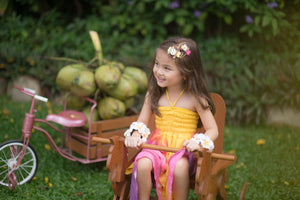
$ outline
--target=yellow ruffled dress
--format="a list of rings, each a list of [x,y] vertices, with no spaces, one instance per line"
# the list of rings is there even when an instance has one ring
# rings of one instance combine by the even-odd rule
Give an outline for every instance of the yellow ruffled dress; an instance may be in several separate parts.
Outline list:
[[[156,129],[160,131],[159,132],[161,137],[161,144],[169,147],[178,148],[182,148],[183,142],[190,139],[195,132],[196,131],[199,117],[198,113],[192,111],[184,108],[176,107],[158,107],[160,114],[161,112],[161,117],[155,116]]]

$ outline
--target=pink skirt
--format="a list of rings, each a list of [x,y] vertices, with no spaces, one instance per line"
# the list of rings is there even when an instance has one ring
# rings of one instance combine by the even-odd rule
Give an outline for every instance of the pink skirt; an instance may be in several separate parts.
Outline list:
[[[130,196],[130,200],[138,200],[138,195],[137,172],[136,165],[138,160],[146,157],[152,161],[154,180],[155,185],[157,193],[159,200],[172,199],[172,195],[173,175],[175,166],[177,162],[184,156],[188,158],[189,160],[190,169],[189,170],[190,176],[194,174],[196,169],[196,161],[194,158],[192,153],[190,153],[184,149],[179,151],[171,156],[168,162],[164,152],[148,149],[144,149],[136,156],[131,180]],[[163,181],[159,178],[163,175],[168,179]]]

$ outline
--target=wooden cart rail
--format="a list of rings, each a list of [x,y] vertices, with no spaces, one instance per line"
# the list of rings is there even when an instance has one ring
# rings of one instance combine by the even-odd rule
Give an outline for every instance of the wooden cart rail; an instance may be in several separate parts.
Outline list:
[[[175,153],[181,150],[182,149],[176,148],[166,147],[157,145],[153,145],[144,143],[141,146],[141,148],[152,149],[162,151],[172,152]],[[222,159],[220,160],[236,161],[236,155],[231,154],[227,154],[211,153],[211,158]],[[95,136],[93,138],[92,136],[92,141],[97,142],[108,144],[113,144],[113,142],[111,139],[107,138],[103,138]],[[124,138],[120,138],[120,141],[124,141]],[[197,154],[200,152],[194,152]]]

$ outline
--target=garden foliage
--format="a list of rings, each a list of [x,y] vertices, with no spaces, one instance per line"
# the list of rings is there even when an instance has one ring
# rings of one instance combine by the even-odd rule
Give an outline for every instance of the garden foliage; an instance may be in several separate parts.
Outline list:
[[[11,80],[22,74],[28,74],[39,79],[43,87],[49,90],[52,95],[60,92],[55,84],[55,80],[58,70],[73,61],[87,63],[94,58],[95,54],[92,43],[89,37],[88,31],[93,30],[99,33],[102,43],[104,58],[121,62],[148,70],[150,61],[158,44],[163,40],[172,35],[184,35],[195,39],[199,44],[211,91],[219,92],[225,98],[228,105],[227,119],[232,122],[252,122],[259,123],[264,121],[267,109],[272,106],[300,108],[300,32],[299,0],[286,1],[280,0],[275,1],[243,0],[204,0],[200,1],[188,0],[134,0],[130,1],[120,0],[95,1],[79,0],[71,2],[67,1],[49,0],[42,1],[34,0],[6,0],[8,6],[0,6],[0,69],[1,77]],[[68,58],[63,61],[53,59],[53,57]],[[96,62],[91,67],[97,67]]]

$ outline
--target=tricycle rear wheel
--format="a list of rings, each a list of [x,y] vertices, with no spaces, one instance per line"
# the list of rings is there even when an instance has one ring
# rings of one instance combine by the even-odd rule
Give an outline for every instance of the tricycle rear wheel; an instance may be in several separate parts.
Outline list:
[[[24,145],[22,140],[11,140],[0,144],[0,185],[6,186],[13,190],[16,185],[22,185],[31,181],[35,174],[37,170],[38,166],[38,158],[36,152],[33,147],[29,144],[27,148],[24,156],[18,166],[15,166],[24,149],[25,145]],[[13,167],[16,169],[12,172]]]

